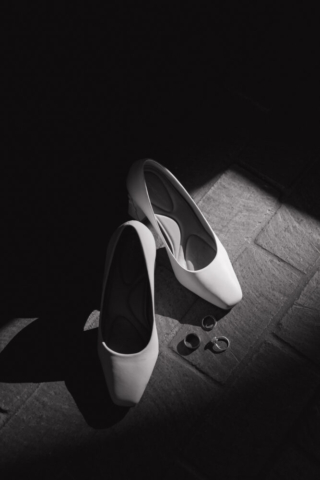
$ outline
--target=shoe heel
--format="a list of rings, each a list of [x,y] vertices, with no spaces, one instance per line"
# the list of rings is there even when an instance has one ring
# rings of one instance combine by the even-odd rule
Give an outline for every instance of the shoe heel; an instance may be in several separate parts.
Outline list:
[[[142,211],[135,203],[129,195],[128,198],[128,214],[133,218],[139,221],[143,221],[146,217]]]

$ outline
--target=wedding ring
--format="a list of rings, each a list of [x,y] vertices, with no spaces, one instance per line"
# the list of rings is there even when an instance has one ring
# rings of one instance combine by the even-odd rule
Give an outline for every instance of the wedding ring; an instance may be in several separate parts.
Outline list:
[[[216,319],[211,315],[207,315],[203,317],[201,321],[201,325],[204,330],[208,331],[212,330],[217,323]]]
[[[213,337],[211,340],[212,345],[211,348],[215,353],[221,353],[225,351],[230,346],[230,342],[228,338],[224,336],[221,336],[217,337]]]
[[[200,337],[197,335],[193,333],[188,333],[190,334],[187,334],[184,340],[184,342],[185,346],[189,349],[194,350],[198,348],[201,342]]]

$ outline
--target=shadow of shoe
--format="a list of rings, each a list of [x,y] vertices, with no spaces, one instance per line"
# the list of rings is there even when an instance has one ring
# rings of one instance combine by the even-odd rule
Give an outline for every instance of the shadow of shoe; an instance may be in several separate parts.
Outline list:
[[[13,337],[0,354],[0,382],[9,383],[28,383],[52,382],[64,380],[67,388],[88,425],[96,429],[107,428],[117,423],[125,416],[129,409],[117,406],[112,401],[107,389],[97,351],[97,328],[75,334],[72,341],[66,329],[54,328],[52,323],[37,318]]]
[[[46,323],[38,318],[17,333],[14,337],[3,350],[0,355],[0,381],[8,383],[24,383],[29,382],[34,383],[55,381],[62,380],[63,374],[61,367],[57,364],[51,343],[49,337],[50,335]]]
[[[97,350],[97,335],[98,329],[94,328],[83,332],[82,345],[81,351],[76,363],[76,368],[70,374],[66,380],[66,386],[70,393],[73,397],[80,411],[88,424],[95,429],[100,429],[109,427],[117,423],[126,415],[130,408],[117,406],[112,401],[108,391]]]

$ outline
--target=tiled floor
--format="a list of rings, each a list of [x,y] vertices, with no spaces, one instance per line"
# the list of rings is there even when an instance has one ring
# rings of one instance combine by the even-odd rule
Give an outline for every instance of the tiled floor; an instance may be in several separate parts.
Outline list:
[[[174,172],[189,190],[229,253],[244,293],[243,301],[227,313],[201,299],[181,286],[174,277],[164,250],[158,242],[156,275],[156,318],[160,342],[160,354],[153,374],[140,403],[130,410],[114,406],[109,398],[96,352],[96,330],[100,312],[94,311],[86,323],[81,342],[65,375],[55,371],[49,334],[38,319],[16,319],[1,327],[0,379],[1,383],[0,426],[0,457],[1,479],[37,478],[62,480],[82,478],[95,479],[212,479],[314,479],[320,476],[320,358],[319,354],[320,330],[320,219],[319,158],[312,145],[308,150],[303,143],[298,149],[285,139],[281,141],[263,129],[253,138],[252,130],[216,149],[196,149],[192,158],[179,158]],[[213,312],[219,319],[215,332],[227,336],[231,343],[230,349],[218,356],[206,347],[211,336],[200,328],[201,317]],[[202,339],[202,347],[188,355],[179,345],[188,331],[197,331]],[[31,368],[40,362],[45,370],[45,375]],[[6,375],[6,365],[17,365]]]

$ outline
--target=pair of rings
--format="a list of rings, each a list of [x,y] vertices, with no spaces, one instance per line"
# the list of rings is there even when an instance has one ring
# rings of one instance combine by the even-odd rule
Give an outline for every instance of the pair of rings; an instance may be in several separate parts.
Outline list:
[[[224,336],[215,337],[211,338],[211,345],[212,343],[211,349],[216,353],[222,353],[230,346],[230,342],[228,338]],[[200,337],[194,333],[190,333],[185,336],[184,343],[187,348],[191,350],[195,350],[199,347],[201,342]],[[209,315],[203,317],[201,323],[203,330],[209,331],[213,329],[217,322],[213,316]]]

